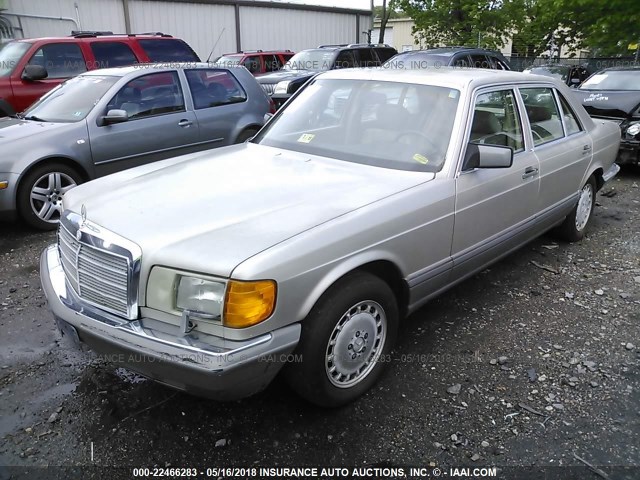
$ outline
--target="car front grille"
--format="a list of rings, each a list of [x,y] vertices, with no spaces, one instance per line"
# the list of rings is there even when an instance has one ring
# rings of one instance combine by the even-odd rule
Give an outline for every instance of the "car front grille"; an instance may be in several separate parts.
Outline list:
[[[264,84],[262,83],[260,84],[264,91],[269,95],[273,95],[273,94],[275,90],[276,84]]]
[[[61,223],[58,232],[58,245],[62,266],[69,284],[81,300],[122,317],[130,318],[132,301],[129,297],[131,276],[130,260],[125,257],[106,250],[95,247],[82,242],[65,226]]]

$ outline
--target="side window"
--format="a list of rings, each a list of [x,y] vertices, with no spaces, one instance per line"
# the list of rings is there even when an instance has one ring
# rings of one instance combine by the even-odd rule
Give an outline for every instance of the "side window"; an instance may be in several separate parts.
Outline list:
[[[87,70],[85,61],[80,48],[77,44],[71,43],[51,43],[43,46],[37,50],[28,63],[30,64],[40,65],[47,69],[48,78],[67,78],[75,76]]]
[[[248,56],[241,64],[248,70],[253,74],[258,73],[260,73],[261,69],[260,57],[258,56]]]
[[[386,48],[382,47],[384,48],[373,48],[375,49],[379,59],[381,63],[383,63],[398,53],[392,48]]]
[[[189,86],[191,91],[195,109],[202,109],[243,102],[247,100],[246,94],[242,87],[232,74],[228,71],[215,69],[196,69],[185,71]]]
[[[362,48],[357,51],[359,58],[359,67],[374,67],[379,66],[379,62],[372,48]]]
[[[195,53],[184,41],[176,39],[168,39],[139,39],[138,42],[149,58],[150,62],[195,62],[200,61]]]
[[[531,127],[534,144],[537,146],[563,137],[564,135],[562,124],[557,105],[551,88],[521,88],[520,92],[524,101],[527,114]]]
[[[455,58],[453,65],[453,66],[458,67],[470,67],[469,58],[466,54],[459,56]]]
[[[184,99],[177,72],[173,71],[150,74],[139,77],[127,83],[110,102],[107,109],[121,109],[126,111],[130,119],[138,119],[177,112],[185,111]]]
[[[125,66],[131,65],[137,63],[137,59],[129,46],[121,42],[92,42],[90,45],[97,64],[96,68],[105,68]]]
[[[471,55],[470,56],[471,62],[471,66],[475,68],[484,68],[489,69],[493,68],[489,60],[485,55],[481,54],[473,54]]]
[[[335,61],[335,67],[333,67],[337,69],[346,68],[353,68],[357,66],[356,63],[353,51],[351,50],[342,50],[338,55]]]
[[[475,106],[471,132],[471,143],[511,147],[516,152],[524,149],[524,145],[521,120],[519,116],[513,90],[501,90],[478,95]]]
[[[265,63],[265,71],[268,72],[276,71],[281,69],[283,64],[282,63],[278,55],[267,55],[264,57]]]
[[[582,131],[580,124],[577,119],[576,115],[568,104],[565,98],[557,91],[559,97],[565,126],[567,135],[569,136],[578,133]]]

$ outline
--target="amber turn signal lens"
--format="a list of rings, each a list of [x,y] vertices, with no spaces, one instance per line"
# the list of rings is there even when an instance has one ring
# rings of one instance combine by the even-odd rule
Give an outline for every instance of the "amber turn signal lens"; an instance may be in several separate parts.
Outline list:
[[[268,318],[273,312],[275,306],[276,294],[276,281],[268,280],[249,282],[245,282],[232,280],[228,282],[224,306],[223,325],[232,328],[246,328],[257,324]]]

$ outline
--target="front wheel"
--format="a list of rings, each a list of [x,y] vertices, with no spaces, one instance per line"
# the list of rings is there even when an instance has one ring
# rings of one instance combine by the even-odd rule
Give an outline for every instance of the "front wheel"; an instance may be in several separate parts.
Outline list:
[[[595,203],[596,189],[596,180],[592,174],[581,190],[577,204],[558,229],[559,235],[564,239],[570,242],[575,242],[580,240],[584,237],[585,231],[591,219]]]
[[[380,376],[387,361],[396,338],[399,314],[395,296],[387,284],[379,278],[369,273],[359,272],[349,275],[338,281],[322,296],[303,323],[301,338],[296,352],[301,359],[286,366],[285,373],[288,382],[297,393],[310,402],[325,407],[337,407],[353,401],[371,388]]]
[[[80,183],[81,178],[75,170],[63,164],[54,163],[40,166],[28,173],[21,182],[17,196],[17,206],[20,217],[30,226],[41,230],[51,230],[57,227],[62,211],[62,198],[66,192]]]

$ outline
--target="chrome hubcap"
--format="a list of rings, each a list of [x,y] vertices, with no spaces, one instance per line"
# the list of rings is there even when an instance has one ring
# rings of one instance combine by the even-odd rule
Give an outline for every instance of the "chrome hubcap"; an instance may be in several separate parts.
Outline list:
[[[576,211],[575,220],[575,226],[578,231],[582,231],[586,226],[590,218],[593,201],[593,192],[591,184],[586,184],[582,189]]]
[[[34,184],[30,196],[30,202],[33,212],[42,220],[49,223],[54,223],[58,222],[62,211],[62,197],[67,191],[76,186],[76,182],[69,175],[59,172],[52,172],[41,176]]]
[[[348,388],[358,383],[368,375],[374,367],[380,356],[385,342],[387,327],[387,320],[384,310],[378,303],[369,300],[360,302],[352,307],[344,313],[332,331],[326,350],[325,369],[331,383],[340,388]]]

